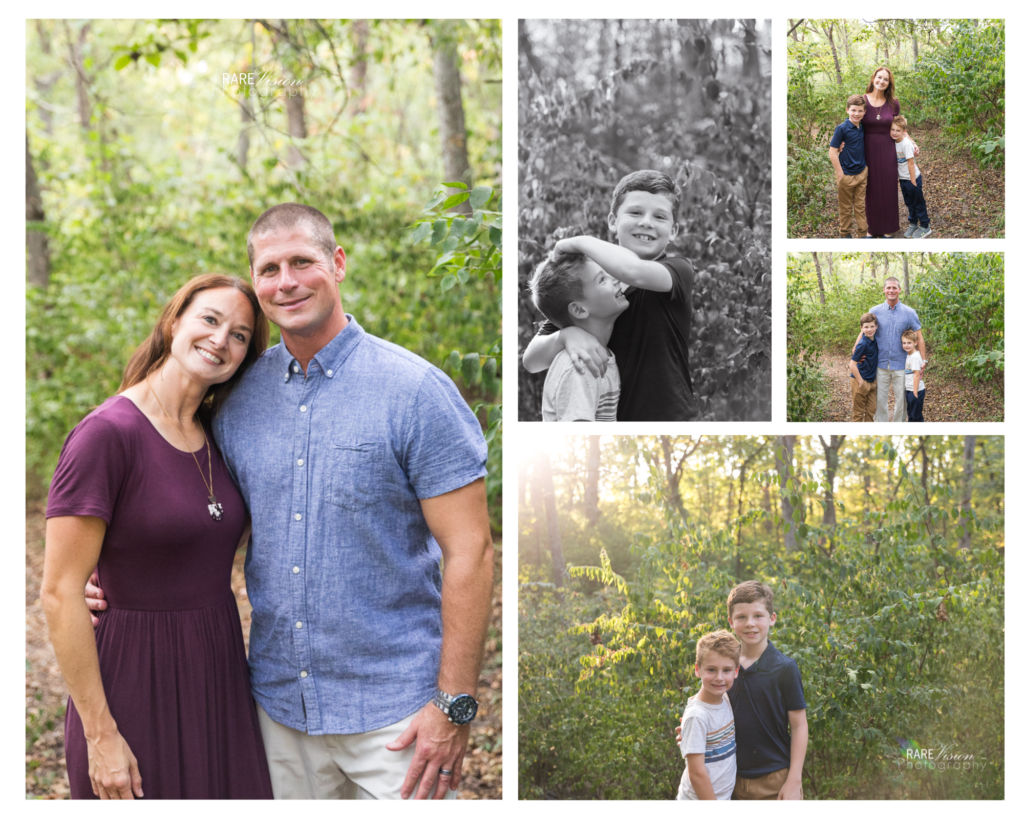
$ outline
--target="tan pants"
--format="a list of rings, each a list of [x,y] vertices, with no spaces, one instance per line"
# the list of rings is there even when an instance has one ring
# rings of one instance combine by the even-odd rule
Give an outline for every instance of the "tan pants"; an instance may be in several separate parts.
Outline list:
[[[868,226],[866,216],[865,202],[868,171],[866,167],[861,173],[855,176],[849,176],[845,175],[838,180],[838,196],[840,220],[840,229],[842,236],[849,236],[853,229],[853,222],[856,221],[857,231],[857,237],[862,238],[866,236]]]
[[[277,723],[257,704],[257,711],[266,752],[275,799],[401,799],[400,791],[415,751],[415,743],[401,752],[388,751],[386,744],[398,738],[412,720],[415,714],[393,725],[361,734],[313,736]],[[457,793],[449,791],[444,798],[455,799]]]
[[[877,382],[864,382],[863,387],[857,379],[850,378],[853,402],[853,413],[852,421],[857,422],[873,422],[876,410],[877,390]]]
[[[777,800],[778,795],[788,776],[789,768],[785,768],[753,779],[747,779],[737,776],[731,800]],[[803,794],[801,785],[800,793],[802,798]]]

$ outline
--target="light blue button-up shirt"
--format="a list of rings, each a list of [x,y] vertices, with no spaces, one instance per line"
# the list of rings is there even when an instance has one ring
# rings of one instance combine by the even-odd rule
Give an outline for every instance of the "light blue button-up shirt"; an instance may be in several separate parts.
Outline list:
[[[916,311],[899,300],[895,306],[891,309],[886,301],[869,311],[877,317],[878,327],[875,337],[878,347],[878,368],[904,370],[907,354],[903,348],[901,338],[903,332],[908,329],[916,331],[922,328]]]
[[[266,351],[226,400],[214,422],[215,436],[253,518],[253,535],[245,565],[247,592],[254,610],[248,652],[253,696],[276,722],[312,734],[360,733],[396,723],[429,702],[436,686],[441,647],[441,552],[423,517],[420,500],[451,492],[485,475],[486,449],[479,423],[448,376],[408,350],[368,335],[350,315],[348,326],[311,360],[306,376],[283,342]]]

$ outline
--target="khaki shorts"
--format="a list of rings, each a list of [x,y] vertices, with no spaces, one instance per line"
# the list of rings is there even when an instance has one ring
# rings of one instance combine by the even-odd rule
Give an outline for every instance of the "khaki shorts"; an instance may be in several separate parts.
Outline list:
[[[789,772],[789,767],[759,777],[748,779],[737,776],[731,800],[775,800],[786,780]],[[803,794],[801,785],[801,799]]]

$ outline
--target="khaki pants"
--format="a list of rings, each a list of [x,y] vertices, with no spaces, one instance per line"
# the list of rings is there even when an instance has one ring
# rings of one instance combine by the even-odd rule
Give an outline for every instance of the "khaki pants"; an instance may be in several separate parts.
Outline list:
[[[853,222],[856,221],[857,231],[857,237],[862,238],[867,235],[867,224],[865,202],[868,170],[866,167],[861,173],[855,176],[849,176],[845,175],[837,181],[840,221],[840,229],[842,236],[849,236],[853,229]]]
[[[876,375],[877,393],[875,419],[875,423],[888,423],[888,397],[890,388],[894,388],[895,398],[893,417],[893,422],[900,423],[906,422],[905,377],[905,369],[887,369],[877,368]]]
[[[361,734],[313,736],[277,723],[256,703],[275,799],[401,799],[400,791],[415,751],[415,743],[401,752],[388,751],[386,744],[398,738],[414,718],[414,714],[393,725]],[[449,791],[444,798],[455,799],[457,793]]]
[[[852,421],[857,422],[872,422],[876,411],[877,391],[877,382],[863,382],[863,388],[856,378],[850,378],[853,403],[853,413]]]
[[[753,779],[747,779],[737,776],[731,800],[777,800],[778,795],[788,776],[789,768],[785,768]],[[802,798],[803,794],[801,785],[800,793]]]

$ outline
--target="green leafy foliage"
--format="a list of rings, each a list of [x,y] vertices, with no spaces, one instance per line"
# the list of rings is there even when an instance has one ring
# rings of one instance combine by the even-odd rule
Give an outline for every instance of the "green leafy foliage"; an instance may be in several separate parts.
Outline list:
[[[93,21],[64,27],[45,21],[29,25],[29,76],[58,78],[44,92],[29,82],[29,142],[43,197],[52,268],[48,288],[29,288],[26,309],[26,458],[29,495],[44,496],[65,436],[86,413],[116,391],[125,362],[152,327],[163,304],[190,276],[215,271],[247,277],[246,234],[259,213],[278,202],[301,201],[327,214],[347,255],[347,276],[340,289],[344,306],[367,331],[409,349],[449,372],[482,422],[490,445],[489,502],[500,527],[500,195],[495,191],[500,155],[500,85],[486,81],[500,74],[500,24],[461,20],[456,30],[470,163],[474,173],[476,212],[460,221],[431,206],[444,234],[432,248],[419,243],[423,205],[443,177],[428,26],[400,21],[369,21],[362,53],[350,21],[289,21],[288,30],[270,31],[261,23],[205,20]],[[253,59],[270,75],[302,78],[307,137],[291,137],[284,95],[253,91],[253,118],[243,117],[236,88],[223,85],[222,74],[247,72]],[[61,72],[68,36],[88,51],[89,126],[79,123],[74,72]],[[365,84],[350,85],[352,65],[364,60]]]
[[[982,167],[1001,168],[1005,160],[1005,20],[874,20],[813,19],[798,22],[787,41],[787,200],[789,235],[820,235],[822,226],[838,220],[834,196],[834,175],[828,157],[828,145],[836,126],[845,119],[845,102],[850,95],[863,94],[876,68],[885,64],[892,70],[902,114],[907,116],[912,137],[923,125],[944,130],[950,138],[948,148],[973,156]],[[957,186],[951,186],[945,172],[932,177],[931,196],[937,201],[959,197]],[[937,172],[937,143],[933,142],[921,157],[925,172]],[[965,163],[950,161],[952,177],[961,177],[970,169]]]
[[[613,497],[614,513],[626,505],[640,510],[649,522],[632,536],[630,568],[621,570],[602,549],[595,563],[570,569],[574,580],[561,595],[541,584],[522,583],[519,609],[520,797],[666,799],[673,796],[684,766],[672,736],[687,699],[700,689],[693,672],[697,639],[727,625],[727,593],[737,582],[755,578],[773,587],[778,620],[772,630],[772,643],[799,663],[805,693],[810,739],[803,779],[805,795],[813,799],[1002,799],[1005,785],[1003,451],[1001,437],[977,439],[987,481],[976,486],[973,507],[960,503],[962,439],[929,436],[912,449],[910,439],[862,439],[837,464],[834,499],[838,524],[826,526],[820,511],[829,503],[832,484],[809,440],[797,443],[795,468],[787,482],[769,464],[786,454],[745,438],[711,447],[683,479],[683,515],[657,451],[646,439],[631,439],[636,469],[612,480],[626,494]],[[984,763],[969,771],[908,768],[907,748],[940,748],[944,745]],[[752,468],[750,492],[767,500],[738,515],[734,511],[736,460],[741,457]],[[781,517],[778,504],[784,497],[795,507],[792,522]],[[787,530],[795,535],[795,547],[786,549],[779,540]],[[572,480],[563,483],[563,520]],[[717,487],[717,504],[705,500]]]
[[[951,253],[910,255],[910,292],[901,292],[901,300],[918,312],[930,360],[975,383],[987,385],[1000,397],[1004,389],[1004,262],[1002,254]],[[812,254],[791,254],[787,260],[787,416],[790,421],[822,421],[822,401],[826,392],[819,358],[824,351],[850,352],[860,332],[859,317],[886,299],[881,288],[886,275],[875,268],[867,280],[868,255],[873,268],[895,262],[892,272],[903,282],[900,254],[818,254],[820,267],[831,255],[836,273],[823,275],[822,286],[818,286]]]
[[[709,420],[756,420],[770,417],[771,274],[770,269],[770,45],[763,29],[744,28],[741,21],[565,21],[525,24],[533,57],[520,74],[519,213],[519,345],[525,350],[539,318],[526,293],[530,275],[555,244],[560,229],[613,241],[607,222],[612,190],[622,175],[645,168],[660,169],[676,178],[682,190],[678,234],[668,252],[689,259],[695,269],[693,326],[690,341],[690,369],[702,417]],[[519,418],[539,421],[543,374],[530,375],[520,366]],[[620,44],[615,61],[608,52],[588,53],[583,44],[597,38],[613,38]],[[719,60],[714,43],[732,43]]]

